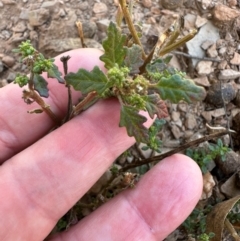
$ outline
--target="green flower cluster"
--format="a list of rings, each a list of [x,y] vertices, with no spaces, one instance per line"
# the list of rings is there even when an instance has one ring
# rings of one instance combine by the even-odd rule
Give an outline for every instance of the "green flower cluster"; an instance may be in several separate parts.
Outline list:
[[[129,68],[125,67],[119,67],[118,64],[115,64],[115,66],[108,70],[107,76],[109,80],[110,83],[114,86],[118,88],[122,88],[124,85],[124,83],[130,71]]]
[[[14,81],[14,84],[18,84],[21,88],[22,87],[28,84],[29,78],[28,76],[24,75],[17,74],[17,75]]]
[[[131,88],[134,89],[135,92],[142,95],[147,95],[148,93],[149,81],[141,75],[138,75],[133,81],[131,85]]]
[[[29,40],[28,40],[24,42],[23,42],[19,45],[18,49],[16,49],[13,51],[21,54],[21,56],[22,62],[27,65],[27,66],[32,74],[34,74],[34,78],[36,75],[40,75],[44,72],[48,72],[54,68],[54,59],[47,59],[32,46]],[[15,83],[19,85],[21,87],[28,84],[30,80],[26,75],[22,75],[18,74],[14,82]]]
[[[131,94],[133,95],[128,95],[124,96],[124,102],[125,102],[129,105],[134,107],[140,110],[145,110],[146,103],[143,97],[143,96],[140,95],[136,93]]]
[[[19,52],[22,56],[22,58],[26,58],[26,57],[34,55],[36,51],[30,42],[30,40],[26,40],[28,41],[22,42],[19,46],[19,48],[15,50],[15,52]]]
[[[45,59],[43,55],[42,54],[38,54],[38,55],[35,61],[34,62],[33,68],[33,72],[37,74],[41,74],[42,72],[46,72],[54,67],[53,66],[54,59]]]

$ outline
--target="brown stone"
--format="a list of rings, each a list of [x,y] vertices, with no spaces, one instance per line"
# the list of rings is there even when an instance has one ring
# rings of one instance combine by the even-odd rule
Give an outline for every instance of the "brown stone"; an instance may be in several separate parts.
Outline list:
[[[201,76],[203,77],[195,78],[192,80],[198,85],[200,85],[206,87],[210,86],[210,84],[208,80],[208,77],[206,76]]]
[[[194,115],[189,113],[189,114],[186,115],[185,124],[186,128],[191,130],[195,128],[197,126],[197,122]]]
[[[106,4],[99,2],[100,3],[95,3],[93,7],[93,12],[97,15],[105,16],[108,12],[108,8]]]
[[[183,135],[179,128],[175,125],[173,125],[171,129],[171,131],[175,138],[178,139]]]
[[[6,66],[11,67],[15,64],[15,59],[13,57],[9,56],[4,56],[2,59],[2,61]]]
[[[225,5],[221,4],[217,4],[214,8],[212,13],[213,15],[214,21],[215,19],[214,23],[219,24],[225,24],[232,21],[236,18],[240,16],[240,12],[238,10],[232,9]]]
[[[199,61],[197,65],[196,69],[199,75],[207,75],[213,72],[214,70],[212,66],[212,62],[210,61]]]
[[[142,0],[142,5],[146,8],[151,8],[152,4],[152,1],[150,0]]]
[[[28,15],[29,19],[29,22],[31,26],[40,26],[47,21],[50,15],[50,14],[49,10],[44,8],[39,8],[41,9],[29,11]]]
[[[182,6],[183,2],[183,0],[162,0],[160,1],[162,6],[167,9],[174,10]]]
[[[222,160],[220,156],[218,156],[215,160],[216,163],[219,169],[227,176],[231,175],[235,172],[237,171],[240,166],[240,162],[239,157],[237,153],[233,151],[232,151],[225,153],[225,157],[224,161]]]
[[[239,55],[236,51],[234,54],[234,57],[231,59],[230,63],[234,65],[240,65],[240,53]]]

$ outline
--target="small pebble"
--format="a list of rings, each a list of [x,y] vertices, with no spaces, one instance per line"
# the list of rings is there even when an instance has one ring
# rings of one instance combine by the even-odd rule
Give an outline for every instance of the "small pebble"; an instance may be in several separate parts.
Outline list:
[[[194,115],[190,113],[186,115],[185,124],[186,128],[192,130],[197,126],[197,122]]]
[[[12,72],[10,72],[7,77],[7,82],[10,83],[14,81],[16,77],[16,74]]]
[[[95,3],[93,7],[93,12],[96,14],[106,15],[108,12],[108,8],[106,4],[105,3],[97,2],[99,3]]]
[[[214,84],[209,88],[207,96],[205,100],[208,103],[213,105],[217,107],[222,107],[224,103],[226,104],[228,103],[236,97],[236,92],[233,85],[230,83],[225,83],[219,84],[221,83],[217,83],[215,84]],[[224,97],[224,102],[223,103],[223,99]]]
[[[240,77],[240,72],[238,71],[237,71],[230,69],[223,69],[225,70],[221,70],[219,76],[217,77],[221,80],[226,80],[235,79],[239,77]]]
[[[167,9],[174,10],[182,6],[183,2],[183,0],[162,0],[161,3],[163,7]]]
[[[2,63],[6,65],[8,67],[12,67],[15,63],[15,59],[13,57],[9,56],[4,56],[2,59]]]
[[[150,0],[142,0],[142,5],[146,8],[151,8],[152,4],[152,1]]]
[[[178,121],[180,117],[180,113],[176,111],[172,111],[171,116],[172,120],[176,122],[177,121]]]

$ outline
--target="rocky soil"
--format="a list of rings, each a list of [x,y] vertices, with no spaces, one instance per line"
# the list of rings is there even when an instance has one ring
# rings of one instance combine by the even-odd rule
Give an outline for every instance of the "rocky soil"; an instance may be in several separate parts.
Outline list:
[[[141,24],[143,32],[142,42],[148,52],[155,43],[156,36],[168,29],[179,18],[183,25],[180,35],[185,36],[195,29],[199,30],[197,35],[185,45],[174,51],[171,65],[185,72],[197,84],[205,87],[207,95],[203,102],[189,105],[185,103],[174,104],[168,103],[170,115],[162,132],[163,146],[163,152],[173,149],[182,144],[209,134],[221,128],[230,128],[238,132],[231,137],[227,136],[222,137],[224,144],[233,148],[234,154],[229,155],[228,165],[213,164],[209,169],[210,172],[217,165],[226,181],[219,184],[219,177],[215,176],[208,177],[206,183],[211,183],[209,191],[203,195],[203,199],[212,195],[213,186],[218,189],[225,198],[230,198],[240,194],[240,189],[235,184],[235,178],[240,166],[240,160],[238,155],[240,122],[240,48],[239,40],[240,28],[240,0],[142,0],[135,3],[133,10],[134,21]],[[38,50],[49,57],[53,57],[65,51],[82,47],[75,23],[79,19],[83,24],[85,41],[88,47],[102,48],[101,43],[106,36],[106,30],[110,21],[115,19],[118,4],[117,0],[91,0],[87,1],[81,0],[57,0],[53,1],[35,0],[0,0],[0,88],[12,82],[18,72],[26,72],[25,66],[19,62],[17,55],[13,53],[12,49],[17,47],[21,41],[29,39]]]

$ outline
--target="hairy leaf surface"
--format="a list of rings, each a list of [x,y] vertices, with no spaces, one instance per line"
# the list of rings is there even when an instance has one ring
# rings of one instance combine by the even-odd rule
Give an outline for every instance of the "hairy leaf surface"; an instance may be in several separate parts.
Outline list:
[[[62,77],[61,78],[62,74],[58,69],[58,67],[54,64],[53,63],[53,68],[49,69],[47,73],[47,76],[50,78],[55,78],[59,81],[57,82],[64,84],[65,82],[63,78]]]
[[[168,112],[167,107],[164,101],[161,99],[160,98],[158,94],[150,94],[152,95],[148,95],[146,101],[146,108],[151,118],[154,118],[155,113],[159,119],[162,119],[168,117]]]
[[[206,93],[203,87],[198,86],[191,80],[185,79],[178,74],[175,74],[167,78],[166,77],[162,77],[160,81],[153,87],[160,95],[163,100],[167,99],[173,102],[173,103],[177,103],[181,100],[183,100],[189,103],[193,101],[197,101],[201,100],[205,97]]]
[[[120,122],[119,126],[121,127],[125,126],[127,130],[128,135],[130,136],[134,136],[137,142],[148,143],[149,136],[148,135],[148,130],[143,124],[145,121],[146,123],[147,118],[139,114],[137,110],[133,107],[129,106],[124,106],[124,104],[121,108],[120,118]]]
[[[126,53],[126,48],[123,47],[126,40],[126,36],[121,34],[120,30],[117,27],[113,22],[111,22],[108,28],[107,35],[107,39],[103,41],[103,47],[105,51],[105,53],[99,58],[105,63],[105,67],[108,69],[112,68],[116,64],[120,65],[121,66],[124,60]]]
[[[144,62],[142,58],[142,50],[140,46],[134,44],[132,47],[127,49],[127,52],[126,57],[124,61],[126,65],[126,66],[130,68],[130,74],[138,74],[139,72],[139,68]]]
[[[41,97],[49,98],[47,97],[49,97],[49,93],[48,93],[49,91],[47,87],[48,83],[47,82],[41,75],[35,74],[33,79],[34,89],[38,92]]]
[[[91,71],[90,72],[84,69],[79,69],[77,73],[70,73],[65,76],[65,81],[66,79],[67,84],[72,85],[74,89],[80,91],[84,94],[86,94],[92,91],[96,91],[98,94],[102,94],[105,90],[107,86],[108,80],[104,73],[100,70],[98,66],[95,66],[93,70]]]

